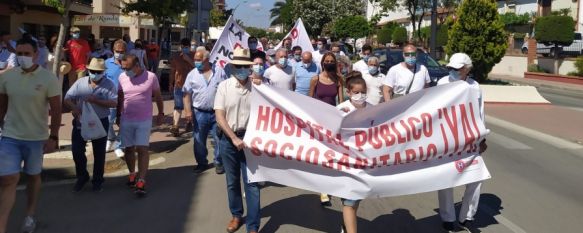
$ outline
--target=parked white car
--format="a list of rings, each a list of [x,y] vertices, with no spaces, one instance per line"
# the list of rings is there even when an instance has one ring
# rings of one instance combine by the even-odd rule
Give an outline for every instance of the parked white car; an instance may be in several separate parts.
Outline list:
[[[563,55],[572,55],[576,56],[583,55],[583,41],[582,34],[576,31],[575,36],[572,44],[568,46],[559,46],[560,54]],[[550,44],[551,45],[546,45],[542,43],[537,43],[537,54],[541,54],[546,57],[547,56],[554,57],[555,51],[554,45]],[[521,49],[523,54],[528,54],[528,42],[524,42]]]

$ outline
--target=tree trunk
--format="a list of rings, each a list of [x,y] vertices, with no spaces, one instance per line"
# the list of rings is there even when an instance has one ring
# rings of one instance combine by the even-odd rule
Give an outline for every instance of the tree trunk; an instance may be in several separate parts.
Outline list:
[[[554,47],[554,74],[559,74],[559,53],[560,53],[559,49],[558,44],[555,44]]]
[[[54,73],[58,78],[59,76],[59,71],[60,63],[62,55],[62,51],[66,30],[69,26],[70,22],[69,17],[69,9],[71,4],[71,0],[63,0],[65,1],[64,5],[65,9],[64,13],[62,16],[62,21],[60,25],[59,33],[57,41],[56,46],[53,51],[54,53],[53,67],[52,68]]]

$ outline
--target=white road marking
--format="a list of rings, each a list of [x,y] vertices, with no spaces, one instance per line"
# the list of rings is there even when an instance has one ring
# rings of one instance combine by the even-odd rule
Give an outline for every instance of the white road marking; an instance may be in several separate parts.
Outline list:
[[[528,150],[532,149],[531,147],[525,144],[513,139],[497,133],[493,132],[491,132],[488,136],[487,138],[489,142],[493,142],[507,149],[516,150]]]

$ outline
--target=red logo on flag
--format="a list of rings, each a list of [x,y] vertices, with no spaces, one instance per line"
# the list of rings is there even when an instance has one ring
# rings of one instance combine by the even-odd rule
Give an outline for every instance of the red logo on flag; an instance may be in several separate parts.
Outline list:
[[[462,173],[464,170],[466,166],[465,163],[461,160],[456,160],[454,164],[459,173]]]

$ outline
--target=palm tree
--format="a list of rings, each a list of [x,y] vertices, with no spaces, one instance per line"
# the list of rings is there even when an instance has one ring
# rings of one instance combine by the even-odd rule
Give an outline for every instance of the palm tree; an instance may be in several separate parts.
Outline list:
[[[270,11],[271,26],[273,26],[278,25],[282,23],[281,16],[280,18],[282,9],[283,8],[286,6],[286,2],[284,1],[278,1],[274,3],[274,6]]]
[[[278,0],[278,1],[274,3],[274,7],[270,10],[271,26],[282,25],[286,28],[292,23],[293,23],[292,14],[291,15],[293,8],[293,0]]]

